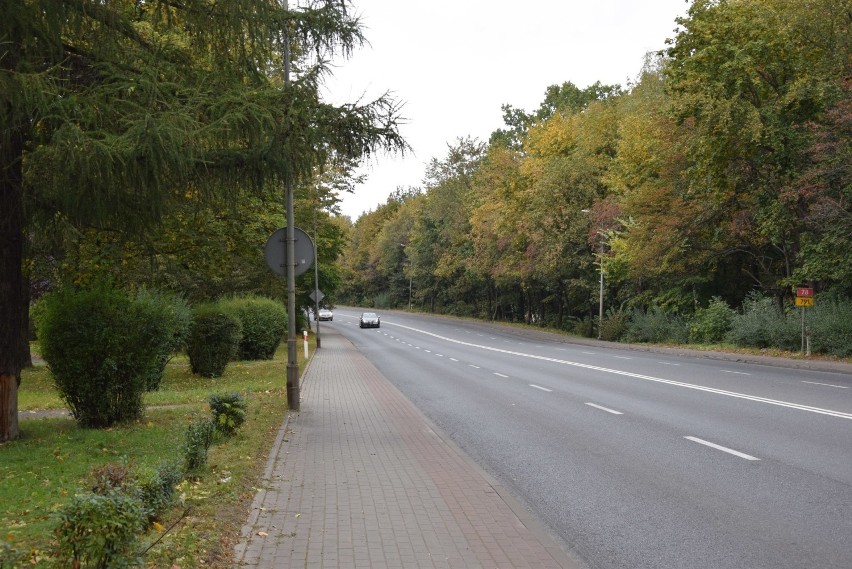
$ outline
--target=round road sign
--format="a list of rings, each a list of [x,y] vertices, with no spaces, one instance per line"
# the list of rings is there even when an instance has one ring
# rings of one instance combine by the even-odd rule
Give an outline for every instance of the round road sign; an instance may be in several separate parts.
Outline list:
[[[264,249],[264,255],[267,265],[277,274],[286,276],[287,272],[287,228],[277,229],[268,239]],[[295,238],[294,248],[295,254],[295,275],[300,275],[308,270],[314,260],[314,249],[312,239],[302,230],[295,226],[294,230]]]

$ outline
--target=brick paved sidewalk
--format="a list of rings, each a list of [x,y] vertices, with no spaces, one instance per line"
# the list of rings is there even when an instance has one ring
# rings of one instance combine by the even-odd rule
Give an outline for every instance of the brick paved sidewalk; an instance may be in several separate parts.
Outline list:
[[[280,432],[268,462],[263,489],[257,495],[236,552],[237,567],[290,568],[579,568],[501,487],[451,443],[435,432],[430,423],[347,339],[332,330],[323,334],[323,348],[319,350],[303,376],[301,412],[292,414]]]

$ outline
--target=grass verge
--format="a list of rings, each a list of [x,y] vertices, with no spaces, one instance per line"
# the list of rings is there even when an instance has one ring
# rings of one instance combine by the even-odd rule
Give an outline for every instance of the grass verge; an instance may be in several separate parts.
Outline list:
[[[286,345],[282,345],[272,361],[231,362],[222,378],[202,378],[192,375],[185,357],[177,357],[169,364],[160,390],[146,395],[146,414],[141,420],[110,429],[80,429],[69,416],[21,420],[22,439],[0,445],[0,553],[3,542],[26,554],[27,566],[52,567],[53,531],[57,524],[56,511],[77,493],[88,490],[92,469],[111,463],[124,463],[136,468],[153,468],[164,460],[180,460],[186,426],[196,418],[209,416],[208,399],[211,393],[240,392],[248,403],[247,419],[237,435],[211,447],[206,473],[200,480],[180,484],[181,501],[140,540],[140,550],[160,539],[144,556],[147,567],[229,567],[232,551],[262,477],[267,455],[286,414]],[[19,396],[19,409],[35,410],[63,408],[45,365],[24,371]],[[299,347],[300,374],[307,363]]]

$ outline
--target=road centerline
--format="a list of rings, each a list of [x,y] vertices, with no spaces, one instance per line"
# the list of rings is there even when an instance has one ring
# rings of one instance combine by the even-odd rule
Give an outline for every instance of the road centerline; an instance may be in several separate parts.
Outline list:
[[[759,461],[759,458],[729,448],[692,436],[684,436],[685,439],[710,447],[747,460],[754,461]]]
[[[648,381],[730,397],[742,399],[765,404],[814,413],[845,419],[852,420],[852,413],[838,411],[764,397],[694,384],[609,368],[521,352],[477,344],[451,338],[416,328],[395,323],[387,322],[387,324],[406,329],[456,344],[500,353],[555,363]]]
[[[585,405],[616,415],[622,415],[623,413],[624,412],[617,411],[597,404],[589,402],[586,402]]]

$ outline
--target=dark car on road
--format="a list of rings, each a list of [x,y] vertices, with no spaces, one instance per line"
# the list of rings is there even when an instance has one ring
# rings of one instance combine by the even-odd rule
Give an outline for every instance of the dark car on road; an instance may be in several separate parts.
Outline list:
[[[378,315],[374,313],[370,312],[366,312],[361,315],[359,322],[359,327],[362,328],[380,328],[380,319]]]

